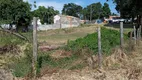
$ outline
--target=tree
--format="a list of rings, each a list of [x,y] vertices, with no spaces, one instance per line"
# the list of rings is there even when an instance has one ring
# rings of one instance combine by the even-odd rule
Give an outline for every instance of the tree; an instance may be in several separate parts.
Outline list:
[[[103,17],[107,17],[108,18],[111,14],[111,12],[108,4],[106,3],[105,2],[103,7],[102,11],[103,9],[102,15]]]
[[[99,1],[98,3],[95,3],[91,4],[83,9],[83,14],[86,18],[87,19],[91,19],[89,20],[96,19],[104,17],[102,15],[102,5]]]
[[[142,26],[142,4],[141,0],[113,0],[114,2],[115,4],[116,2],[116,9],[119,13],[120,12],[121,17],[124,18],[132,18],[132,23],[134,23],[134,18],[137,17],[136,25],[137,23],[136,28],[136,34],[137,32],[137,31],[140,26],[141,24]]]
[[[29,21],[30,17],[30,13],[31,7],[30,9],[31,5],[27,2],[23,2],[23,0],[0,0],[0,24],[8,23],[9,24],[12,22],[19,23],[18,20],[19,22],[21,18],[24,18],[27,23],[25,23],[27,27],[28,23],[29,25],[30,19]],[[19,26],[17,25],[16,29],[18,29]]]
[[[116,9],[119,13],[120,12],[121,17],[124,18],[132,18],[132,19],[134,23],[134,18],[137,17],[137,22],[135,23],[137,23],[136,27],[136,31],[138,29],[141,24],[142,26],[142,4],[141,0],[113,0],[114,2],[115,4],[116,2]]]
[[[33,11],[33,16],[41,18],[40,19],[42,24],[46,23],[49,24],[53,23],[53,19],[54,15],[59,14],[59,11],[55,10],[54,9],[52,6],[47,8],[43,6],[39,6],[37,10]]]
[[[62,14],[73,16],[78,17],[80,17],[82,13],[81,14],[82,10],[82,7],[79,5],[72,3],[67,3],[69,4],[64,4],[63,11],[62,9]]]
[[[133,18],[139,15],[142,16],[142,5],[141,7],[142,3],[141,0],[113,0],[114,2],[115,4],[116,2],[116,9],[119,13],[120,12],[121,17],[127,18],[127,17],[131,18],[129,17],[133,17]]]

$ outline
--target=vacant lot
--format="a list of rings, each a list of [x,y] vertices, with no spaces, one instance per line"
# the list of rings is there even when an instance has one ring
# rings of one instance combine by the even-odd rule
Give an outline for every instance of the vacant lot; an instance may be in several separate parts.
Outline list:
[[[68,40],[74,40],[78,38],[86,36],[86,35],[91,33],[96,32],[96,26],[94,25],[95,26],[83,27],[79,27],[64,29],[60,29],[54,30],[42,31],[38,32],[38,41],[41,42],[47,42],[49,44],[57,45],[61,45],[66,44]]]
[[[75,40],[75,39],[83,37],[87,35],[88,34],[92,34],[90,33],[96,32],[97,28],[98,25],[84,25],[84,27],[77,27],[65,29],[60,29],[54,30],[42,31],[38,32],[38,41],[41,42],[45,42],[50,45],[62,45],[66,44],[68,40]],[[112,28],[118,30],[119,30],[120,25],[118,24],[104,24],[104,27]],[[127,33],[132,30],[132,25],[130,24],[124,24],[124,33]]]

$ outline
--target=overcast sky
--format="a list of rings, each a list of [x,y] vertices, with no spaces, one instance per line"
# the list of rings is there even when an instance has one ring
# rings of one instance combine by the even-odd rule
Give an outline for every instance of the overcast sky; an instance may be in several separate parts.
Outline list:
[[[87,7],[85,6],[89,5],[93,3],[100,2],[102,3],[102,6],[106,1],[107,0],[25,0],[23,1],[27,1],[31,4],[35,3],[33,2],[35,1],[38,3],[35,5],[40,6],[45,6],[45,7],[49,6],[53,6],[54,8],[55,9],[60,11],[60,13],[63,8],[64,4],[70,3],[74,3],[82,6],[83,7]],[[109,0],[107,3],[109,4],[111,11],[111,12],[116,13],[118,12],[115,10],[115,4],[111,1],[113,0]]]

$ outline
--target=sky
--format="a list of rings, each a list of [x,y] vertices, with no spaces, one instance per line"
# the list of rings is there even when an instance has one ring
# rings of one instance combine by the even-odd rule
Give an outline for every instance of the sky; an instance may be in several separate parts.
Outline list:
[[[93,3],[101,2],[102,6],[106,1],[108,3],[112,13],[114,13],[118,14],[116,10],[115,9],[115,5],[112,1],[112,0],[107,1],[105,0],[25,0],[23,1],[27,1],[31,4],[35,3],[33,2],[36,1],[36,5],[39,6],[43,6],[48,7],[49,6],[53,6],[55,10],[59,10],[61,13],[61,11],[63,8],[64,4],[70,3],[74,3],[83,6],[81,7],[85,7]]]

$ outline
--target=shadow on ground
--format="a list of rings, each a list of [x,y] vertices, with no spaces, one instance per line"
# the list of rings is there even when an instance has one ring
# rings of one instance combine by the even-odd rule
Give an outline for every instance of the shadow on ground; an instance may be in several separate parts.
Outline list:
[[[110,23],[103,25],[107,27],[120,28],[120,24],[118,23]],[[133,28],[133,25],[131,24],[124,24],[124,26],[122,27],[127,28]]]

